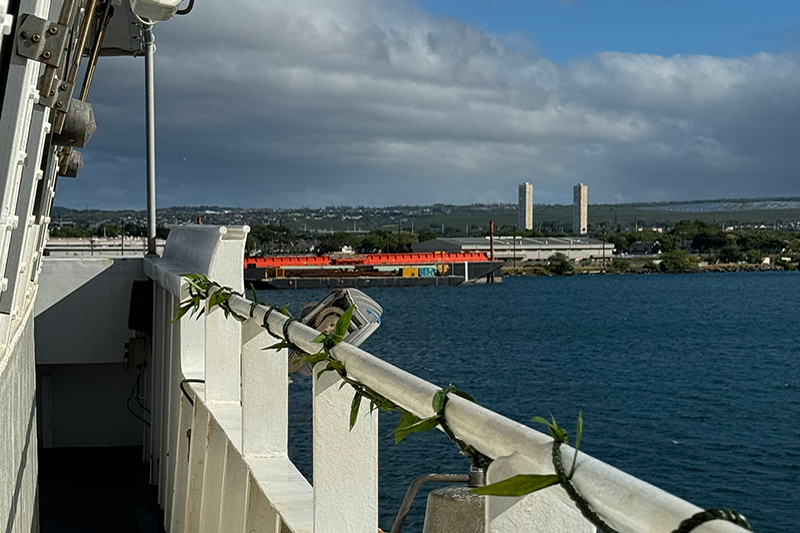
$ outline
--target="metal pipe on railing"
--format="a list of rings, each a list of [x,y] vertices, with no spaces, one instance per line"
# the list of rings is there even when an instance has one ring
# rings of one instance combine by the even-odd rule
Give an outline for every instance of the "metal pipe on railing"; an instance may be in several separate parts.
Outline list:
[[[631,532],[670,533],[684,520],[703,509],[585,454],[578,455],[578,467],[572,480],[577,489],[603,517],[620,531]],[[530,460],[543,473],[553,472],[551,458],[552,438],[460,397],[452,394],[447,405],[446,415],[450,427],[459,438],[493,459],[518,454]],[[348,375],[420,417],[429,417],[435,415],[431,402],[440,388],[349,344],[341,343],[331,350],[332,355],[346,366]],[[290,341],[308,353],[317,353],[322,345],[312,342],[319,332],[296,320],[285,326],[289,318],[278,312],[269,312],[266,321],[271,331],[283,333],[285,327]],[[228,300],[232,310],[243,316],[251,316],[263,324],[268,308],[262,305],[253,306],[249,300],[235,295]],[[742,533],[743,529],[728,522],[716,521],[702,526],[707,533]],[[561,448],[564,464],[572,462],[574,449],[563,444]]]
[[[434,482],[439,483],[467,483],[470,479],[469,474],[426,474],[420,476],[413,480],[409,487],[403,500],[390,533],[400,533],[415,497],[420,488],[426,483]]]

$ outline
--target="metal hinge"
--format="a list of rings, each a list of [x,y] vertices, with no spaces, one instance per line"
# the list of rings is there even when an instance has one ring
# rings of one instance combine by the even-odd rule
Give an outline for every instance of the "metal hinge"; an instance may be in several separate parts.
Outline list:
[[[63,59],[68,37],[68,30],[66,26],[29,14],[23,14],[20,18],[20,23],[16,33],[17,53],[21,56],[55,67],[59,67]]]
[[[39,104],[60,111],[67,112],[70,106],[74,85],[70,83],[56,79],[54,79],[48,94],[40,94],[39,100]],[[40,77],[40,90],[42,90],[45,84],[45,76]]]

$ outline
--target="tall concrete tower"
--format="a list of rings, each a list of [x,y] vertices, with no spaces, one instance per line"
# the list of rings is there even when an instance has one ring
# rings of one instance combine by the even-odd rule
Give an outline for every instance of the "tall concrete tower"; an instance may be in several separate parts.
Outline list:
[[[581,183],[574,186],[573,195],[573,233],[576,235],[586,235],[588,231],[588,187]]]
[[[519,193],[518,216],[519,216],[518,227],[521,230],[533,230],[533,185],[526,182],[519,185]]]

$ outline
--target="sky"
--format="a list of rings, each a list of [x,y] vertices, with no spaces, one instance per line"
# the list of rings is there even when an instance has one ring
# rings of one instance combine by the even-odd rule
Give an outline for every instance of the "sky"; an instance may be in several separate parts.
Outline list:
[[[532,182],[535,203],[571,203],[573,184],[587,183],[590,203],[644,202],[722,198],[800,196],[800,1],[785,0],[197,0],[191,14],[156,24],[157,202],[159,206],[213,205],[267,208],[516,202],[518,183]],[[85,167],[77,179],[60,179],[55,204],[72,208],[145,209],[144,66],[143,58],[102,58],[88,99],[93,103],[99,128],[83,152]]]

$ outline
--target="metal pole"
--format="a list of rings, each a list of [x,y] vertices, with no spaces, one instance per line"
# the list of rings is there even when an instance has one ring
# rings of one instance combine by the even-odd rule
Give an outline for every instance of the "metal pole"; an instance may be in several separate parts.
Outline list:
[[[490,260],[493,261],[495,260],[494,247],[494,223],[491,219],[489,224],[490,230]],[[488,279],[489,283],[494,283],[494,272],[490,272]]]
[[[516,263],[516,226],[514,226],[513,229],[513,265],[516,269],[517,264]]]
[[[154,93],[154,69],[153,65],[155,48],[151,26],[145,26],[144,32],[145,48],[146,129],[147,178],[147,208],[148,216],[147,239],[147,255],[156,255],[156,213],[155,178],[155,116]]]
[[[106,0],[105,8],[102,17],[88,63],[84,80],[80,93],[79,100],[86,101],[96,67],[104,37],[113,12],[112,0]]]

